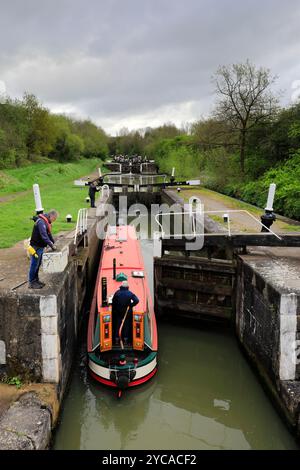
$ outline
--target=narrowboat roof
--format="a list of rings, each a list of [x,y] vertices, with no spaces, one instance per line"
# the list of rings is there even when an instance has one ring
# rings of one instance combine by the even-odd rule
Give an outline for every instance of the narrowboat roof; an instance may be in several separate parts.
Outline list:
[[[107,298],[110,299],[119,288],[124,278],[122,274],[126,275],[130,290],[138,297],[140,301],[136,308],[137,311],[145,312],[147,309],[147,300],[149,303],[149,290],[143,259],[140,248],[140,244],[137,238],[136,232],[134,226],[109,226],[107,235],[103,245],[102,256],[100,261],[101,271],[101,277],[106,277],[107,281]],[[102,304],[102,295],[101,282],[99,282],[97,296],[98,312]],[[114,258],[116,261],[116,279],[113,279],[113,268]]]

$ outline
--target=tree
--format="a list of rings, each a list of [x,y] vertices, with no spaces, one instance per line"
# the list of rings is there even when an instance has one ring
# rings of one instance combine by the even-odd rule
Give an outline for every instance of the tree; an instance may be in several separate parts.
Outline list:
[[[252,176],[255,178],[267,170],[280,162],[284,161],[291,157],[300,147],[300,103],[283,109],[278,112],[276,118],[267,123],[261,122],[250,131],[247,140],[247,170],[248,176]]]
[[[17,100],[11,100],[8,96],[3,103],[0,103],[0,128],[2,131],[2,136],[0,148],[0,154],[3,167],[13,167],[16,165],[22,164],[27,157],[27,152],[26,141],[28,133],[28,125],[26,117],[26,112],[21,101]]]
[[[72,128],[73,132],[80,136],[84,143],[84,151],[83,156],[87,158],[100,158],[104,160],[108,154],[108,147],[107,143],[108,139],[104,131],[89,120],[82,121],[72,121]]]
[[[240,167],[243,175],[245,171],[245,151],[248,131],[262,121],[266,121],[270,119],[276,114],[278,107],[278,97],[270,91],[270,87],[275,81],[277,77],[271,76],[269,69],[257,68],[248,61],[245,63],[219,67],[213,79],[216,86],[216,91],[219,96],[215,112],[216,118],[220,120],[226,120],[233,130],[238,132],[239,136],[240,160]]]
[[[55,143],[53,150],[50,152],[49,157],[58,160],[59,162],[63,162],[72,161],[77,159],[81,156],[84,151],[84,141],[79,135],[75,134],[72,130],[73,123],[71,119],[63,115],[52,115],[51,119],[54,131]]]
[[[200,148],[204,150],[208,150],[220,147],[230,148],[234,148],[237,144],[237,140],[236,135],[230,132],[230,128],[224,120],[220,121],[215,119],[211,117],[207,119],[201,119],[195,122],[191,126],[191,134],[196,145]]]
[[[131,155],[135,154],[142,155],[144,151],[144,140],[142,135],[140,131],[130,131],[125,127],[121,128],[116,137],[112,137],[109,142],[109,152],[112,154],[120,153],[124,155]]]
[[[28,159],[31,160],[36,156],[47,156],[53,148],[54,142],[54,135],[49,111],[41,105],[35,95],[31,94],[25,92],[22,103],[25,110],[26,110],[28,129],[27,139],[26,143],[28,152]]]

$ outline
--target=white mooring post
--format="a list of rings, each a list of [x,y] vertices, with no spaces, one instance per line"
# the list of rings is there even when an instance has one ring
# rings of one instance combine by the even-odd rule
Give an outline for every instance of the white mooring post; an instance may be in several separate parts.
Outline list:
[[[35,198],[36,213],[39,214],[43,212],[44,210],[42,206],[41,198],[40,193],[39,186],[38,184],[34,184],[33,186],[34,200]]]
[[[269,191],[268,195],[267,204],[265,208],[266,211],[268,211],[272,212],[273,210],[273,205],[275,194],[276,189],[276,185],[277,184],[273,183],[271,185],[270,183]]]

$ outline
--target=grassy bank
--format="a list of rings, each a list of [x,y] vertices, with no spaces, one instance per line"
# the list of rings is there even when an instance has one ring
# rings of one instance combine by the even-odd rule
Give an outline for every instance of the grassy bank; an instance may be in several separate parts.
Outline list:
[[[75,163],[68,163],[62,164],[54,162],[40,163],[15,169],[4,170],[0,171],[0,197],[9,194],[22,191],[31,190],[34,183],[38,183],[42,187],[48,187],[54,184],[66,182],[97,170],[97,169],[103,162],[97,159],[82,159]]]
[[[17,242],[30,236],[32,228],[33,222],[30,218],[34,213],[35,206],[32,191],[32,184],[39,183],[41,192],[42,202],[45,211],[54,208],[59,212],[60,216],[53,226],[53,233],[66,230],[70,230],[75,226],[77,213],[80,208],[87,207],[85,200],[87,193],[87,187],[82,188],[73,186],[73,180],[89,174],[95,171],[101,165],[101,161],[97,159],[85,159],[76,163],[60,164],[54,163],[38,164],[23,168],[4,171],[1,172],[0,179],[0,198],[2,197],[0,204],[1,217],[0,218],[0,248],[5,248],[13,245]],[[65,221],[65,216],[70,213],[73,217],[73,222],[70,224]],[[17,191],[22,192],[19,195]]]

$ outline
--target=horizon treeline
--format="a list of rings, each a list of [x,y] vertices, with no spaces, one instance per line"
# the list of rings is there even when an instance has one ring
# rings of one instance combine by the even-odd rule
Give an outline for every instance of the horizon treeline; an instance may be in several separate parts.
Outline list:
[[[146,156],[158,162],[160,172],[170,173],[175,166],[177,178],[200,177],[202,184],[212,189],[264,208],[269,184],[274,182],[277,186],[274,210],[285,215],[300,220],[300,102],[281,108],[276,98],[269,89],[273,82],[269,72],[264,69],[257,69],[248,62],[228,68],[220,68],[216,76],[217,88],[216,95],[221,90],[215,112],[208,117],[185,125],[180,128],[170,122],[155,128],[148,127],[131,131],[123,127],[116,137],[107,135],[103,129],[89,120],[80,120],[52,113],[42,105],[34,95],[25,93],[22,100],[4,99],[0,105],[0,169],[13,168],[43,161],[69,162],[83,158],[99,158],[104,161],[108,156],[117,154]],[[253,91],[259,86],[264,87],[256,100]],[[234,102],[234,107],[230,109],[230,102]]]
[[[266,202],[269,184],[275,182],[277,187],[274,209],[279,213],[300,220],[300,102],[285,108],[278,108],[274,115],[252,127],[248,133],[245,148],[244,173],[240,169],[240,139],[238,134],[227,120],[221,120],[213,116],[202,119],[178,129],[174,124],[169,123],[154,129],[150,128],[134,131],[122,130],[118,136],[109,139],[110,154],[134,154],[145,155],[158,163],[161,172],[170,172],[175,166],[177,178],[189,178],[200,177],[201,183],[209,188],[259,206],[263,208]]]
[[[36,96],[26,92],[21,100],[7,97],[1,100],[0,107],[0,169],[19,167],[32,163],[41,162],[47,159],[55,160],[59,162],[68,162],[77,160],[82,157],[89,158],[99,158],[103,160],[108,156],[108,137],[104,131],[89,120],[79,120],[63,115],[52,113],[40,103]]]

